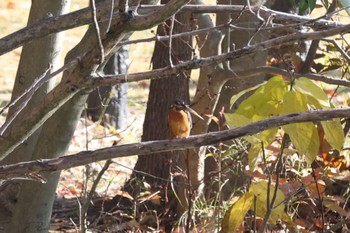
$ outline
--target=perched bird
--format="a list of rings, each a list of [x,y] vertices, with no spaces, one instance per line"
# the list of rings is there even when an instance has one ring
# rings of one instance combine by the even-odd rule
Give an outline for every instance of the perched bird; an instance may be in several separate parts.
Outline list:
[[[200,115],[184,103],[184,101],[178,98],[172,102],[172,103],[170,107],[169,116],[169,128],[172,138],[185,138],[189,136],[191,128],[192,128],[192,119],[190,113],[194,114],[200,118],[200,119],[204,120]]]

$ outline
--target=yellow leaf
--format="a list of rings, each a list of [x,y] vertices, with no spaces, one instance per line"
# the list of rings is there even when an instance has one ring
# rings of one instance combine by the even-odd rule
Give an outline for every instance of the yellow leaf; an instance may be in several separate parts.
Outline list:
[[[234,128],[246,125],[252,123],[251,119],[250,119],[245,116],[239,114],[233,113],[226,113],[225,116],[226,121],[227,125],[231,128]],[[245,136],[244,139],[253,144],[259,143],[259,142],[258,138],[253,135],[247,135],[249,136]]]
[[[340,119],[331,119],[333,120],[323,121],[321,122],[323,129],[325,133],[325,138],[330,145],[334,148],[338,150],[339,150],[343,147],[344,141],[344,132],[341,124]]]
[[[254,170],[256,166],[257,160],[258,157],[261,150],[261,145],[257,144],[252,144],[252,145],[249,150],[248,155],[248,163],[250,170]]]
[[[313,97],[317,100],[319,104],[323,106],[325,108],[329,108],[330,106],[329,100],[327,94],[317,85],[312,81],[306,78],[302,77],[295,80],[294,89],[299,92]]]
[[[224,113],[227,125],[231,128],[234,128],[246,125],[252,123],[252,120],[245,116],[240,114],[234,113]]]
[[[253,192],[256,197],[256,214],[263,219],[267,211],[267,201],[268,185],[267,181],[261,181],[256,183],[251,184],[250,189],[249,187],[249,192]],[[277,188],[276,196],[271,214],[268,221],[270,223],[276,223],[276,221],[282,218],[282,216],[286,215],[285,211],[284,210],[285,208],[284,203],[285,197],[282,191],[278,189]],[[270,196],[269,194],[270,203],[272,199],[275,191],[275,186],[271,185],[269,187]]]
[[[289,135],[292,142],[300,154],[305,154],[308,162],[312,162],[315,158],[317,154],[319,147],[319,142],[318,133],[316,128],[314,124],[310,122],[306,123],[297,123],[289,125],[282,126],[282,129]],[[289,91],[291,92],[286,93],[284,97],[282,110],[280,114],[287,114],[291,113],[307,111],[308,110],[307,105],[307,100],[305,95],[299,92]]]
[[[221,223],[222,228],[221,231],[225,233],[236,232],[236,231],[242,223],[247,212],[251,207],[253,203],[254,199],[254,194],[250,192],[247,192],[241,196],[229,209],[225,214],[224,218]]]
[[[282,128],[289,136],[293,144],[300,154],[304,154],[305,155],[308,162],[310,163],[315,159],[318,152],[319,146],[320,144],[317,130],[313,123],[294,123],[296,124],[282,126]]]
[[[230,103],[231,109],[232,107],[238,99],[242,97],[245,94],[256,89],[265,83],[261,83],[259,84],[254,86],[250,88],[248,88],[242,91],[237,94],[232,96],[230,100]]]
[[[237,114],[243,115],[251,119],[254,115],[262,116],[266,118],[265,119],[279,114],[280,109],[280,105],[284,95],[287,91],[288,86],[281,76],[274,76],[267,82],[264,85],[257,89],[257,91],[244,101],[240,105],[236,111]]]

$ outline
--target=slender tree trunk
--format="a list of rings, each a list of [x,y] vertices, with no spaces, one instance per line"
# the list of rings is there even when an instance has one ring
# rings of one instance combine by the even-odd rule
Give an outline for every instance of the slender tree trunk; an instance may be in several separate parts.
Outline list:
[[[33,83],[35,79],[42,75],[48,68],[50,63],[53,67],[49,73],[58,68],[58,64],[60,56],[60,52],[62,45],[62,33],[58,33],[43,38],[24,46],[22,52],[14,86],[11,101],[15,100],[22,93]],[[56,16],[67,12],[70,2],[65,0],[60,1],[46,0],[33,0],[28,21],[28,25],[42,18],[47,17],[50,15]],[[0,215],[2,220],[8,219],[8,223],[10,222],[11,213],[13,212],[21,182],[9,182],[6,186],[2,187],[0,197]],[[22,144],[1,163],[5,164],[10,164],[31,159],[40,131],[40,129]],[[28,103],[29,106],[35,106],[36,103],[40,101],[53,86],[55,80],[51,80],[43,85],[33,96]],[[5,232],[16,232],[9,224],[3,224]],[[19,104],[16,104],[14,107],[10,108],[9,115],[10,116],[14,113]],[[15,223],[20,225],[22,218]]]
[[[122,130],[126,129],[127,125],[127,96],[128,84],[124,83],[117,86],[109,87],[102,87],[97,89],[90,94],[88,98],[88,107],[87,112],[90,117],[95,121],[102,120],[106,123],[118,129]],[[126,45],[121,47],[119,51],[113,55],[111,57],[104,68],[103,71],[104,74],[120,74],[127,73],[127,69],[129,54],[129,46]],[[107,119],[104,119],[106,115]]]

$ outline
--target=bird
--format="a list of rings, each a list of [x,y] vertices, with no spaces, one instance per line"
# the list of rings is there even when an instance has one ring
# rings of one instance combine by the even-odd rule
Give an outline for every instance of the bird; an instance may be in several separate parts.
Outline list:
[[[168,123],[171,136],[173,139],[186,138],[190,135],[190,131],[192,127],[192,122],[191,113],[197,116],[201,119],[204,120],[200,115],[188,106],[185,103],[182,99],[178,98],[176,98],[172,103],[170,107],[168,119],[169,125]]]

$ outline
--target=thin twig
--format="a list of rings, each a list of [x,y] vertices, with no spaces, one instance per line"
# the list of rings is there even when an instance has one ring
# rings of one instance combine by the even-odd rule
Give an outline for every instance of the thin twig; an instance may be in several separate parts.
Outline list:
[[[54,17],[46,18],[39,21],[34,24],[15,32],[0,39],[0,55],[11,51],[19,47],[36,39],[44,37],[51,34],[92,23],[91,14],[91,9],[85,8],[65,15]],[[301,16],[275,11],[265,8],[260,8],[260,16],[263,12],[263,17],[268,17],[272,15],[275,15],[276,20],[294,22],[308,22],[314,28],[331,28],[343,25],[341,22],[335,22],[328,20],[318,20],[315,22],[311,22],[309,17]],[[195,13],[203,13],[240,12],[244,6],[230,5],[201,6],[193,5],[187,5],[181,11],[189,11]],[[97,13],[97,18],[101,19],[100,22],[108,20],[111,18],[109,5],[107,0],[96,4],[98,9],[100,9]],[[155,5],[153,6],[141,6],[138,8],[139,14],[145,14],[158,9],[163,5]],[[132,11],[138,7],[131,7]],[[114,12],[114,16],[119,14]],[[253,10],[259,10],[257,9],[253,8]]]
[[[169,42],[168,51],[169,55],[168,53],[169,65],[171,67],[173,67],[172,56],[172,38],[174,37],[172,37],[174,25],[175,17],[175,15],[174,15],[170,18],[170,22],[169,35]]]
[[[118,9],[119,13],[125,14],[127,12],[128,8],[128,0],[119,0],[119,2]]]
[[[5,123],[1,126],[0,131],[0,135],[4,135],[3,134],[6,130],[16,118],[22,110],[26,107],[28,103],[32,98],[32,97],[37,90],[38,90],[41,85],[38,84],[43,83],[42,80],[44,80],[47,74],[52,68],[51,64],[48,69],[46,69],[42,75],[37,79],[34,82],[31,86],[33,88],[29,88],[30,91],[26,92],[18,97],[12,104],[11,104],[7,106],[11,106],[15,103],[20,99],[22,99],[25,95],[25,99],[23,101],[16,109],[7,119]]]
[[[271,173],[269,176],[269,181],[267,189],[267,200],[269,203],[262,223],[260,227],[258,232],[261,233],[265,232],[265,230],[268,220],[269,219],[275,204],[275,201],[277,197],[277,195],[279,184],[280,175],[282,168],[283,163],[282,162],[282,158],[284,149],[289,138],[287,134],[285,134],[282,139],[281,148],[277,159],[275,168],[276,174],[276,180],[274,188],[274,192],[271,200],[270,202],[270,197]]]
[[[110,28],[112,24],[113,17],[114,5],[114,0],[110,0],[111,2],[111,6],[109,15],[107,29],[106,28],[106,33],[108,33]]]
[[[191,228],[192,218],[192,213],[193,199],[193,189],[191,181],[191,175],[189,163],[189,157],[190,155],[189,150],[186,150],[186,164],[187,168],[186,170],[187,174],[188,188],[188,198],[187,196],[188,202],[188,212],[186,221],[185,232],[189,233]]]
[[[86,198],[83,203],[82,207],[81,208],[81,224],[84,225],[85,225],[87,211],[94,194],[101,179],[104,174],[108,169],[112,162],[112,160],[107,160],[104,165],[100,172],[98,174],[94,181],[92,186]]]
[[[206,28],[195,30],[184,32],[173,34],[172,33],[172,38],[178,38],[196,35],[206,33],[217,30],[223,31],[225,28],[229,28],[230,27],[226,24],[222,24],[224,25],[219,25],[214,27]],[[143,43],[157,41],[165,41],[169,40],[169,36],[162,36],[156,35],[156,36],[140,39],[135,40],[123,41],[118,44],[120,45],[135,44],[139,43]]]
[[[323,194],[322,192],[322,196],[320,190],[319,191],[319,186],[317,178],[316,177],[315,170],[312,166],[312,176],[314,180],[316,187],[318,198],[319,204],[321,211],[322,228],[322,232],[326,231],[325,230],[325,216],[324,216],[325,214],[323,206]]]
[[[101,37],[100,30],[96,14],[96,7],[95,0],[90,0],[91,11],[92,13],[93,23],[96,35],[96,38],[98,42],[98,45],[100,49],[100,57],[99,64],[102,64],[104,61],[104,48]]]

